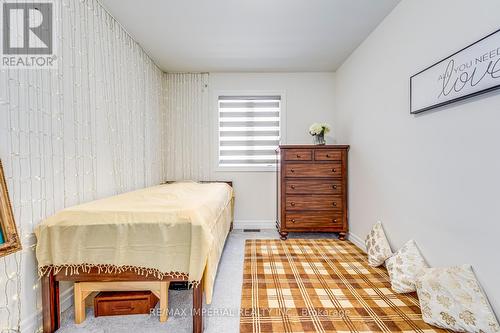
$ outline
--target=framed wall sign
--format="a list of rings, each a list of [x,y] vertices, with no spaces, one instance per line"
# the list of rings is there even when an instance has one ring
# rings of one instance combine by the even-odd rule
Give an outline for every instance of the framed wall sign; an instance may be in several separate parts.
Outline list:
[[[500,89],[500,30],[497,31],[468,46],[448,57],[414,75],[410,79],[410,113],[415,114],[442,106],[474,96],[498,89]]]
[[[6,183],[2,164],[0,160],[0,257],[16,252],[21,250],[21,244],[15,223]]]

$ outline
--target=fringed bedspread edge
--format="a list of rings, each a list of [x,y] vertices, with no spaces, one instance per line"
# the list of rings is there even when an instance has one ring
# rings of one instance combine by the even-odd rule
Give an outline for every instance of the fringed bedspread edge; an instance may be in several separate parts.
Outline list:
[[[91,270],[96,269],[98,274],[119,274],[128,272],[132,272],[145,277],[152,276],[159,280],[163,280],[165,278],[180,279],[188,282],[190,287],[197,287],[201,282],[197,280],[190,280],[188,274],[183,272],[163,272],[157,269],[127,265],[122,265],[122,266],[110,264],[91,264],[86,263],[82,264],[72,264],[50,265],[42,266],[38,268],[39,277],[53,273],[55,275],[63,271],[65,275],[78,275],[81,273],[91,273]]]

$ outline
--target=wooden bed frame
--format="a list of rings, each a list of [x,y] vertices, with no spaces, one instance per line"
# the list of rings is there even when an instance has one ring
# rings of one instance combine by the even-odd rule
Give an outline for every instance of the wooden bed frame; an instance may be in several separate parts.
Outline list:
[[[54,333],[60,326],[61,317],[60,312],[59,281],[86,282],[110,282],[127,281],[131,282],[136,281],[157,281],[184,282],[188,281],[188,276],[172,277],[165,277],[161,280],[151,275],[146,277],[138,274],[132,270],[126,271],[119,273],[99,273],[97,268],[93,268],[88,272],[79,272],[79,274],[73,275],[66,274],[65,269],[55,274],[51,271],[41,277],[43,325],[43,333]],[[192,307],[193,325],[193,333],[203,333],[203,308],[202,304],[203,300],[203,280],[199,284],[193,287],[193,303]],[[222,182],[226,183],[232,187],[232,181],[202,181],[199,183],[209,183]],[[230,231],[234,228],[232,220]]]

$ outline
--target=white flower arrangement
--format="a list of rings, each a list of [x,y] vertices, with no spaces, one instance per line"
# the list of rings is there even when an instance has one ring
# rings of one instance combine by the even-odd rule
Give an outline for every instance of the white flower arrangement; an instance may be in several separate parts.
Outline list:
[[[330,132],[330,125],[326,123],[315,123],[311,125],[309,129],[309,134],[313,136],[320,135],[324,135]]]

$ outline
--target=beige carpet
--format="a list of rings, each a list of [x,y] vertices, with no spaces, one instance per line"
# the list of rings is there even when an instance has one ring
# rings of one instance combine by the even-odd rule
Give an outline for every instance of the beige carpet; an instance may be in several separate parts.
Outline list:
[[[240,333],[255,332],[444,332],[423,322],[416,294],[395,294],[390,288],[390,282],[385,268],[373,268],[368,266],[365,254],[350,242],[331,239],[290,239],[286,241],[274,240],[246,240],[241,306]]]

